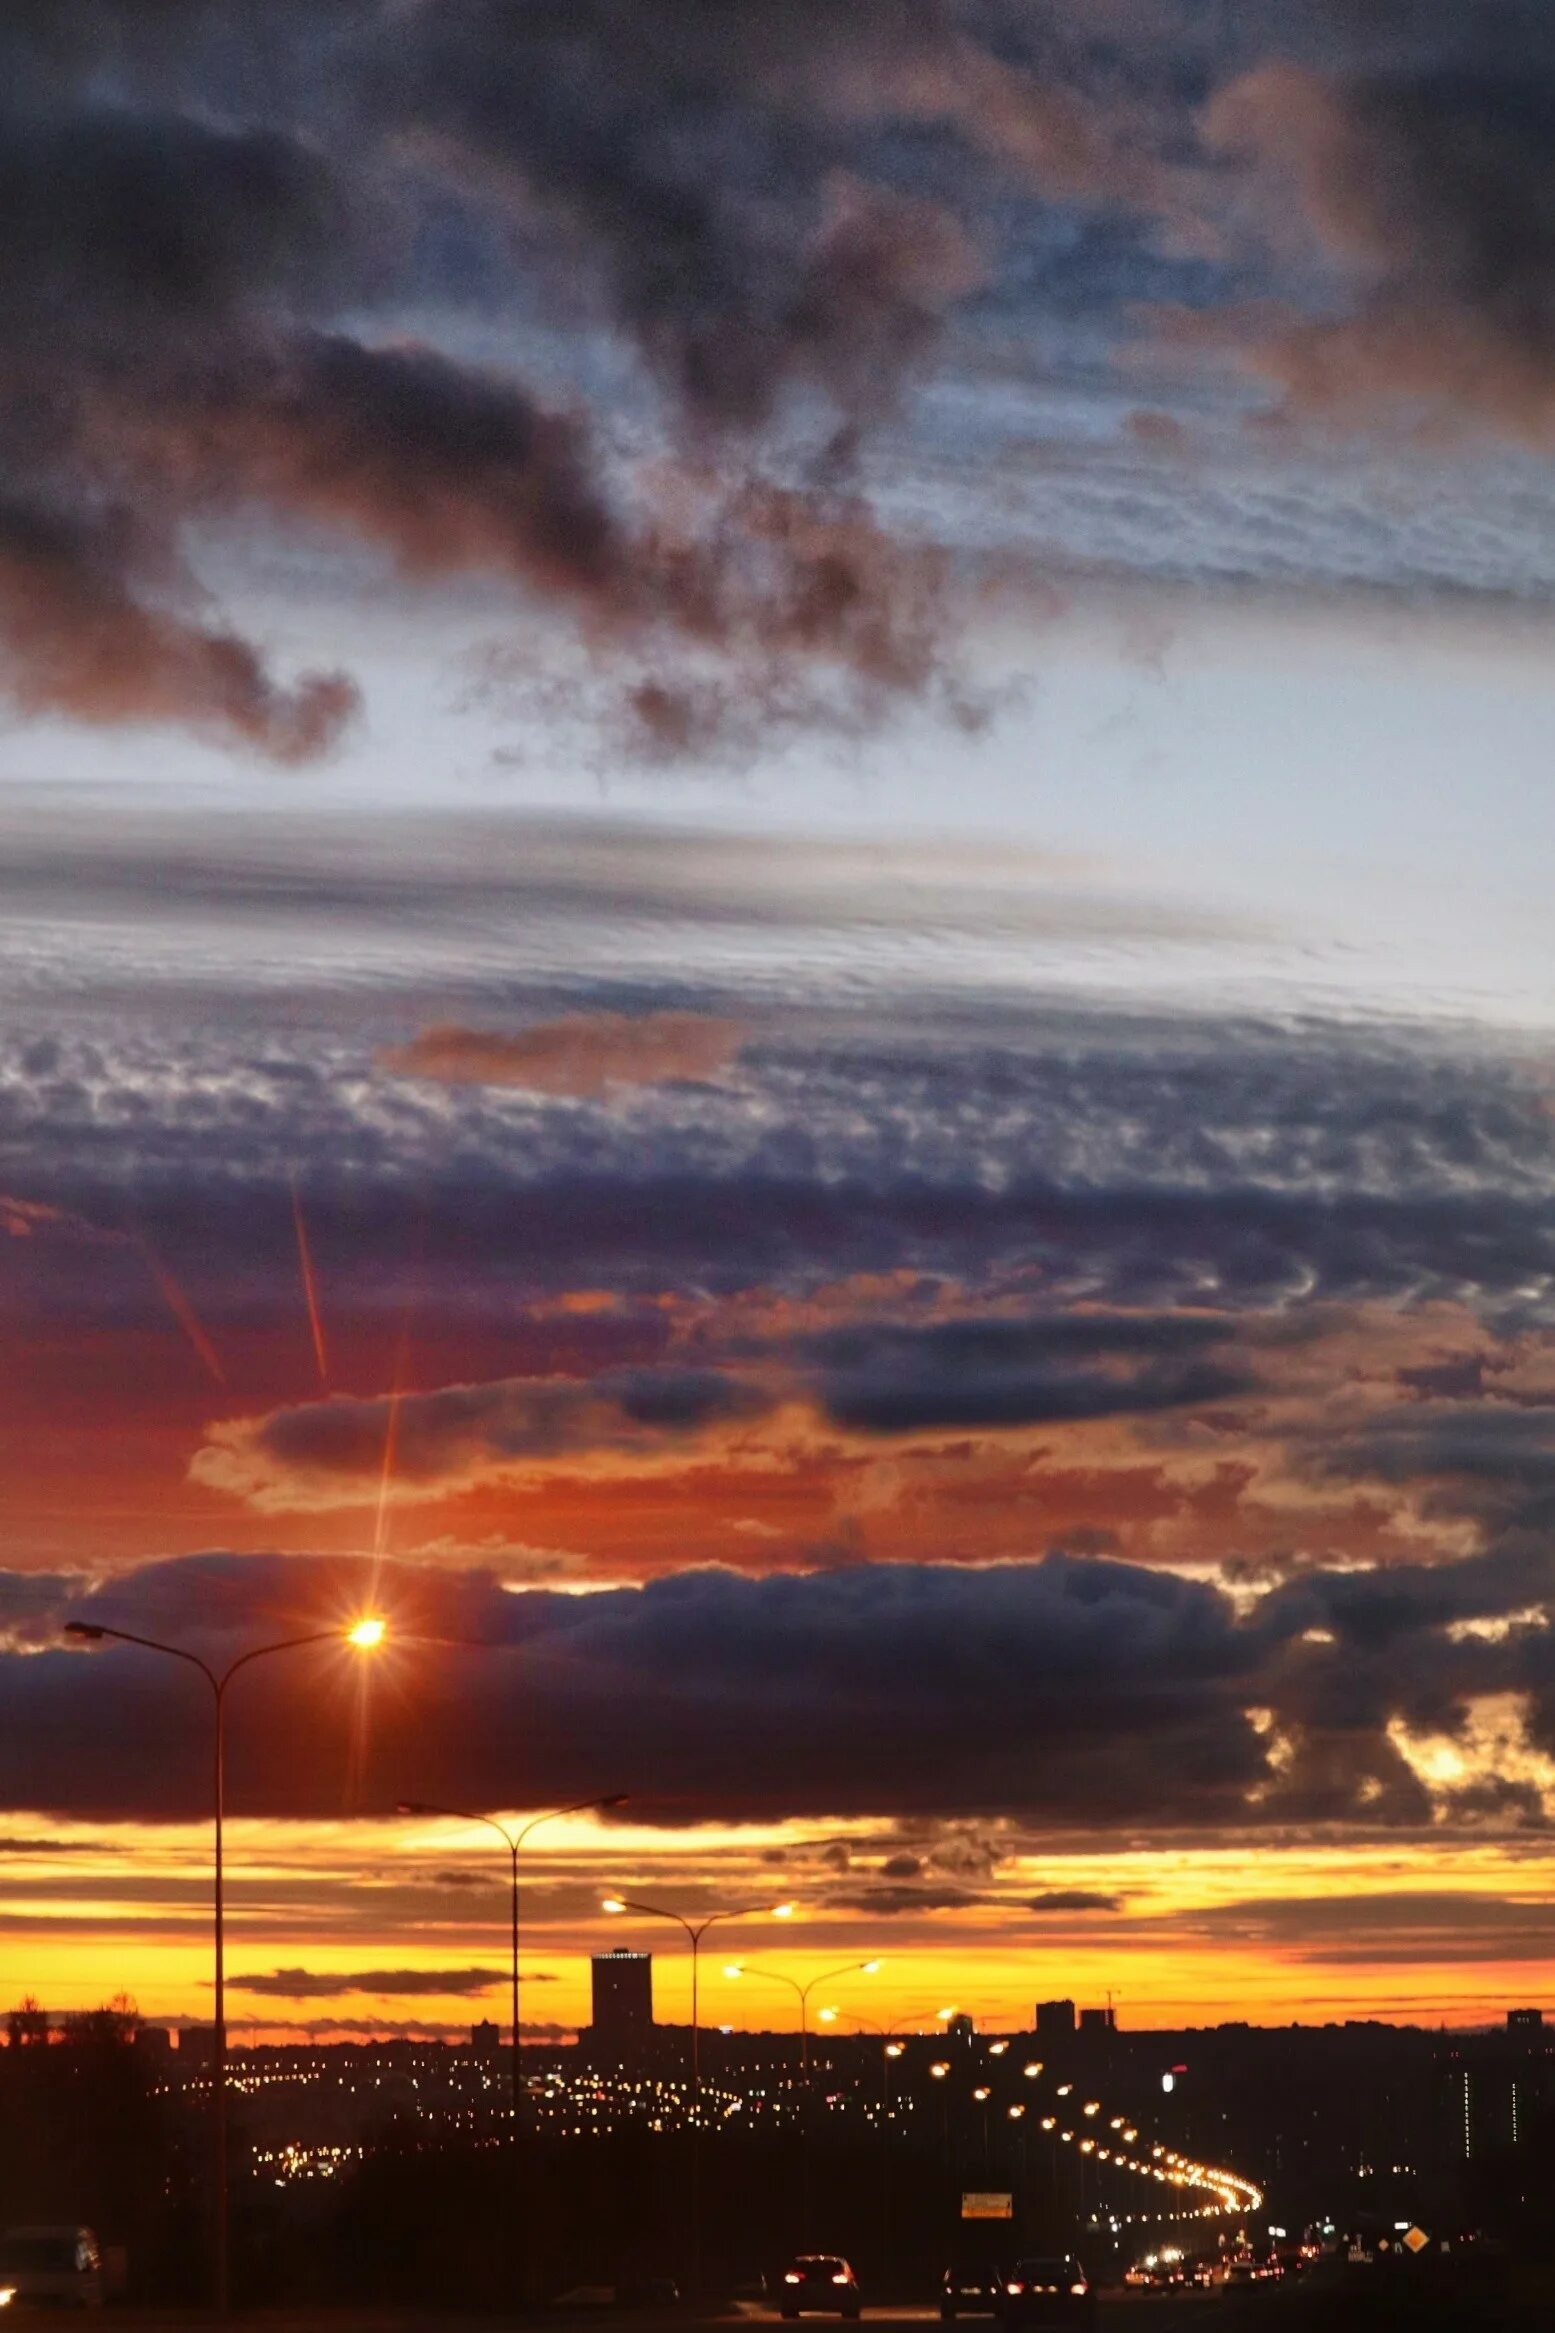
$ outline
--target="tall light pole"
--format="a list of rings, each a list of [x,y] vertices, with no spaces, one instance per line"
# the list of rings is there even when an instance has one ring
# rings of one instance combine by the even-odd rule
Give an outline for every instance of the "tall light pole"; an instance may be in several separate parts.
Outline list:
[[[488,1827],[502,1839],[510,1858],[511,2021],[513,2051],[511,2075],[511,2116],[515,2147],[520,2133],[522,2092],[520,2069],[520,1851],[534,1829],[568,1815],[613,1810],[627,1804],[627,1793],[617,1793],[541,1812],[514,1832],[492,1816],[420,1802],[400,1802],[396,1810],[401,1816],[452,1820]]]
[[[820,1986],[855,1973],[876,1974],[883,1965],[882,1959],[876,1958],[825,1971],[804,1983],[783,1971],[744,1963],[729,1963],[723,1969],[724,1978],[733,1981],[749,1976],[759,1980],[782,1984],[794,1992],[800,2003],[801,2068],[802,2075],[808,2075],[810,2037],[808,2015],[809,1996]]]
[[[526,2200],[521,2185],[522,2104],[520,1985],[520,1852],[531,1833],[541,1825],[574,1814],[618,1808],[626,1803],[626,1794],[620,1793],[578,1802],[539,1813],[515,1831],[489,1815],[448,1808],[424,1802],[400,1802],[396,1811],[403,1816],[441,1818],[485,1826],[497,1834],[509,1852],[511,1881],[510,1912],[512,2058],[510,2073],[510,2116],[513,2165],[514,2257],[514,2285],[521,2303],[526,2297],[530,2274]]]
[[[613,1895],[603,1900],[602,1909],[612,1916],[632,1915],[669,1921],[680,1928],[688,1940],[691,1952],[692,2068],[693,2111],[691,2162],[691,2297],[699,2294],[701,2279],[700,2174],[699,2152],[702,2116],[699,2041],[699,1963],[702,1938],[717,1924],[764,1916],[782,1919],[791,1918],[796,1907],[791,1903],[741,1908],[709,1914],[697,1923],[671,1909]]]
[[[230,2306],[227,2040],[225,2006],[224,1857],[225,1781],[225,1727],[227,1692],[238,1674],[260,1659],[322,1643],[347,1643],[361,1651],[373,1651],[385,1641],[386,1623],[370,1615],[345,1628],[313,1631],[253,1648],[219,1671],[188,1649],[117,1628],[77,1620],[66,1623],[63,1632],[68,1639],[81,1644],[123,1643],[180,1661],[200,1672],[213,1697],[213,1864],[214,2015],[212,2081],[214,2117],[213,2150],[216,2202],[213,2287],[216,2312],[225,2317]]]
[[[801,2220],[805,2245],[811,2243],[813,2218],[811,2156],[812,2132],[812,2102],[809,2084],[809,1998],[816,1988],[835,1979],[856,1973],[876,1973],[883,1963],[877,1959],[836,1967],[804,1982],[782,1971],[763,1966],[751,1967],[737,1963],[726,1964],[723,1974],[731,1981],[749,1975],[761,1980],[783,1984],[795,1994],[800,2004],[801,2086],[799,2121],[801,2172]]]
[[[897,2037],[910,2028],[920,2028],[924,2020],[931,2017],[942,2025],[957,2013],[953,2007],[943,2007],[934,2012],[920,2011],[911,2013],[888,2024],[879,2024],[852,2010],[842,2011],[858,2027],[879,2037],[882,2041],[882,2103],[888,2110],[890,2099],[890,2069],[893,2063],[904,2055],[906,2044]]]

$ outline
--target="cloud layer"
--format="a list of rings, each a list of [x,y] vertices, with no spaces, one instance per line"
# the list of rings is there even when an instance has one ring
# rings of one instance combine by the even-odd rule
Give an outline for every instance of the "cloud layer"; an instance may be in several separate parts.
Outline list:
[[[543,705],[569,635],[620,744],[651,756],[754,747],[810,718],[854,729],[923,696],[960,721],[980,716],[956,653],[991,578],[954,528],[901,515],[941,461],[919,391],[937,370],[962,401],[1011,367],[1033,387],[1084,338],[1138,409],[1140,316],[1175,316],[1179,341],[1247,355],[1309,417],[1387,401],[1541,443],[1549,425],[1549,39],[1534,16],[1503,10],[1496,62],[1440,8],[1343,14],[1298,0],[1246,9],[1229,25],[1156,4],[1097,28],[1068,0],[1017,10],[976,0],[683,6],[663,21],[610,0],[560,7],[346,0],[328,12],[215,5],[142,10],[83,0],[50,38],[14,10],[0,33],[0,271],[13,333],[0,393],[0,680],[21,709],[104,724],[170,721],[287,763],[328,753],[356,712],[356,684],[338,669],[278,673],[242,622],[213,608],[211,545],[231,569],[257,541],[355,545],[409,588],[468,578],[507,587],[513,608],[492,666]],[[1005,581],[1044,562],[1017,552],[984,484],[981,532]],[[1156,413],[1155,448],[1194,444],[1192,426]],[[1291,250],[1292,194],[1311,249]]]
[[[1381,1578],[1316,1573],[1238,1605],[1221,1588],[1095,1557],[1060,1556],[979,1571],[929,1565],[879,1565],[760,1580],[709,1570],[586,1597],[506,1593],[487,1576],[417,1567],[215,1556],[144,1569],[83,1598],[67,1589],[27,1622],[36,1647],[72,1612],[149,1632],[176,1608],[212,1647],[371,1599],[389,1607],[404,1638],[384,1693],[372,1696],[365,1806],[391,1807],[413,1782],[443,1804],[503,1803],[503,1776],[522,1760],[526,1795],[545,1805],[630,1787],[636,1819],[682,1824],[817,1817],[1001,1818],[1060,1832],[1122,1823],[1199,1831],[1321,1825],[1415,1829],[1433,1822],[1542,1824],[1555,1670],[1542,1610],[1552,1588],[1548,1558],[1514,1551],[1446,1572],[1404,1566]],[[148,1657],[112,1647],[90,1655],[40,1649],[8,1654],[0,1762],[7,1802],[77,1818],[174,1819],[201,1804],[202,1708]],[[255,1675],[234,1776],[235,1802],[252,1814],[320,1815],[339,1795],[350,1689],[328,1653]],[[867,1904],[888,1911],[978,1900],[945,1866],[871,1884]],[[1487,1709],[1527,1705],[1528,1733],[1487,1772],[1473,1754]],[[154,1727],[161,1747],[157,1761],[126,1760],[123,1747]],[[1055,1894],[1032,1910],[1078,1909]]]

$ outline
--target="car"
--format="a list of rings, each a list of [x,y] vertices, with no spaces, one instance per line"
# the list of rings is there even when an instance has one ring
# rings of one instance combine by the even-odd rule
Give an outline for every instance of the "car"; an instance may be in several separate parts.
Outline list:
[[[783,2273],[779,2286],[780,2314],[784,2319],[795,2318],[804,2312],[833,2313],[856,2322],[860,2314],[861,2299],[856,2276],[848,2261],[837,2255],[807,2254],[796,2256]]]
[[[1007,2327],[1064,2325],[1092,2328],[1096,2319],[1096,2292],[1081,2262],[1073,2255],[1030,2256],[1019,2260],[1005,2278],[999,2313]]]
[[[10,2305],[91,2309],[102,2307],[104,2293],[101,2252],[92,2230],[82,2226],[21,2226],[0,2234],[0,2286]]]
[[[999,2315],[1005,2282],[1000,2268],[986,2266],[948,2267],[941,2281],[940,2314],[942,2320],[953,2321],[960,2315]]]
[[[1133,2264],[1125,2273],[1124,2282],[1126,2287],[1134,2289],[1163,2290],[1183,2285],[1189,2281],[1189,2269],[1180,2251],[1169,2249],[1159,2253],[1151,2253]]]

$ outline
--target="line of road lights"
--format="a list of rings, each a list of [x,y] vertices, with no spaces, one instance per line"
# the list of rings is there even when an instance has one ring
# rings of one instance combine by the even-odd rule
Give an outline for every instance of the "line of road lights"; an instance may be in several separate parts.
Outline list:
[[[121,1643],[174,1658],[198,1670],[213,1693],[215,1725],[216,1957],[215,2090],[217,2106],[217,2222],[216,2299],[218,2312],[225,2313],[227,2294],[225,2096],[227,2085],[223,1991],[223,1918],[221,1868],[223,1741],[226,1690],[238,1672],[257,1659],[327,1641],[344,1642],[359,1652],[374,1652],[386,1641],[386,1622],[376,1615],[366,1615],[338,1630],[319,1631],[254,1648],[219,1674],[188,1649],[107,1626],[77,1621],[66,1624],[65,1636],[81,1644]],[[1262,2205],[1261,2190],[1234,2174],[1204,2165],[1156,2144],[1147,2162],[1122,2151],[1137,2142],[1139,2132],[1118,2115],[1108,2125],[1122,2143],[1108,2146],[1060,2127],[1058,2115],[1043,2116],[1040,2126],[1066,2144],[1078,2144],[1080,2153],[1165,2184],[1200,2189],[1215,2195],[1223,2212],[1255,2211]],[[786,1903],[715,1912],[694,1923],[671,1909],[613,1896],[602,1904],[608,1915],[632,1914],[671,1921],[684,1931],[691,1948],[693,1999],[692,2032],[694,2090],[698,2088],[698,1979],[701,1940],[713,1925],[742,1918],[791,1918],[797,1906]],[[805,1983],[777,1970],[730,1962],[723,1972],[730,1981],[746,1977],[786,1984],[799,1998],[802,2054],[808,2059],[810,1994],[819,1986],[849,1974],[877,1974],[883,1962],[876,1958],[829,1970]],[[904,2042],[888,2037],[884,2055],[889,2062],[905,2054]],[[942,2082],[952,2072],[949,2060],[932,2062],[929,2075]],[[1016,2102],[1006,2109],[1011,2122],[1025,2118],[1027,2106]],[[1081,2110],[1087,2119],[1101,2116],[1100,2101],[1087,2101]],[[1003,2056],[1010,2044],[1002,2039],[988,2044],[990,2056]],[[992,2087],[979,2084],[971,2094],[986,2106]],[[1044,2066],[1035,2060],[1024,2068],[1027,2079],[1039,2078]],[[823,2007],[818,2018],[830,2024],[841,2012]],[[1065,2082],[1057,2087],[1057,2098],[1069,2097],[1074,2085]],[[949,2022],[953,2009],[936,2012],[939,2022]],[[517,2074],[518,2036],[515,2018],[514,2057]]]
[[[1137,2146],[1140,2132],[1121,2115],[1111,2117],[1106,2128],[1115,2136],[1109,2144],[1061,2127],[1062,2116],[1051,2114],[1040,2117],[1040,2128],[1064,2144],[1076,2145],[1080,2154],[1164,2184],[1207,2192],[1218,2199],[1204,2211],[1238,2215],[1259,2210],[1263,2201],[1262,2189],[1232,2172],[1203,2163],[1154,2142],[1146,2159],[1123,2150]],[[1088,2100],[1082,2103],[1079,2119],[1099,2120],[1104,2110],[1101,2100]],[[928,2069],[931,2078],[944,2082],[952,2072],[950,2060],[933,2060]],[[971,2090],[972,2100],[986,2105],[993,2095],[991,2085],[979,2084]],[[1028,2107],[1017,2101],[1006,2108],[1007,2118],[1016,2123],[1027,2117]],[[1030,2061],[1023,2068],[1025,2079],[1038,2080],[1045,2070],[1043,2061]],[[1011,2046],[1006,2039],[988,2043],[988,2055],[1002,2057]],[[1055,2099],[1072,2097],[1075,2085],[1067,2081],[1056,2086]],[[905,2044],[887,2043],[887,2055],[901,2055]],[[945,2020],[954,2012],[941,2010],[938,2015]]]

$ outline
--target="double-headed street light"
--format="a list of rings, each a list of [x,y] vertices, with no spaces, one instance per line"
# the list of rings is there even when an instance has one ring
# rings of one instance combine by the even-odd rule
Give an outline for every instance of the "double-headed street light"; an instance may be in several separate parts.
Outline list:
[[[674,1910],[615,1896],[603,1900],[602,1909],[612,1916],[633,1915],[670,1921],[681,1929],[690,1943],[692,1967],[692,2066],[693,2090],[700,2119],[699,2007],[699,1956],[703,1937],[716,1924],[758,1917],[791,1918],[796,1908],[791,1902],[710,1913],[699,1922],[692,1922]]]
[[[757,1917],[792,1918],[797,1907],[789,1902],[715,1912],[696,1922],[671,1909],[617,1896],[605,1897],[601,1908],[611,1916],[631,1915],[668,1921],[679,1927],[689,1942],[691,1954],[692,2068],[693,2112],[690,2159],[690,2289],[693,2299],[700,2294],[701,2276],[700,2134],[702,2121],[699,2040],[699,1966],[702,1938],[716,1924]]]
[[[522,2090],[520,2068],[520,1902],[519,1865],[520,1851],[532,1832],[542,1825],[573,1814],[615,1810],[627,1804],[627,1793],[617,1793],[540,1812],[514,1832],[492,1816],[421,1802],[401,1801],[396,1810],[401,1816],[453,1820],[487,1827],[501,1838],[509,1853],[511,1874],[511,2020],[512,2028],[511,2109],[514,2146],[520,2135]]]
[[[368,1614],[347,1627],[314,1631],[252,1648],[218,1671],[189,1649],[102,1624],[74,1620],[64,1624],[64,1637],[81,1644],[122,1643],[181,1661],[201,1674],[213,1697],[213,1767],[212,1771],[214,1995],[212,2090],[214,2113],[213,2151],[216,2200],[213,2288],[216,2311],[225,2316],[230,2303],[227,2042],[225,2009],[224,1857],[226,1693],[238,1674],[260,1659],[322,1643],[345,1643],[364,1653],[378,1649],[386,1638],[386,1622]]]
[[[522,2163],[521,2150],[523,2095],[521,2067],[520,1956],[520,1852],[532,1832],[542,1825],[569,1815],[612,1810],[628,1803],[623,1792],[540,1812],[515,1831],[491,1816],[422,1802],[400,1802],[396,1811],[404,1817],[448,1819],[486,1827],[499,1835],[508,1851],[511,1877],[510,1917],[512,2053],[510,2075],[510,2120],[515,2182],[512,2202],[516,2261],[515,2286],[521,2300],[527,2297],[529,2270],[528,2212],[521,2179]]]
[[[727,1980],[734,1981],[747,1977],[784,1985],[796,1995],[800,2004],[801,2067],[803,2076],[808,2074],[810,2037],[808,2009],[810,1996],[818,1987],[854,1973],[877,1974],[883,1964],[882,1959],[874,1958],[825,1971],[804,1983],[785,1972],[762,1965],[728,1963],[722,1973]]]

